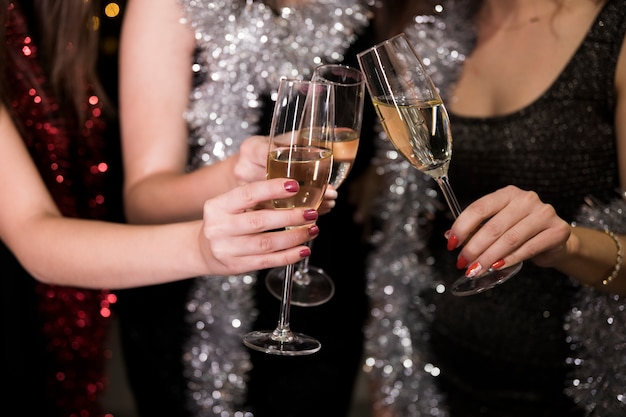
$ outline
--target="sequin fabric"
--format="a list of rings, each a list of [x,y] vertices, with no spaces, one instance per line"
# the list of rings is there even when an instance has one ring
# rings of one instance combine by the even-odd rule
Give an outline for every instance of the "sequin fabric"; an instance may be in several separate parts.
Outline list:
[[[453,222],[434,182],[413,171],[384,140],[380,140],[377,163],[385,191],[378,201],[376,214],[380,227],[373,240],[375,247],[369,259],[368,292],[372,299],[372,319],[367,327],[366,366],[378,387],[375,398],[376,406],[389,406],[405,416],[549,415],[547,404],[560,415],[581,415],[583,407],[591,415],[616,416],[623,412],[623,370],[613,373],[625,361],[621,356],[623,333],[612,336],[621,308],[621,300],[580,296],[580,288],[564,275],[526,263],[521,273],[509,282],[485,293],[468,297],[453,297],[447,289],[460,273],[454,266],[456,253],[446,252],[443,233]],[[548,91],[529,107],[506,116],[482,119],[465,118],[451,113],[454,149],[449,178],[463,206],[479,196],[509,183],[537,191],[544,200],[552,203],[563,218],[571,222],[588,194],[605,200],[617,186],[617,167],[613,116],[615,108],[614,75],[617,57],[626,31],[625,4],[623,0],[608,1],[574,57]],[[418,16],[405,31],[446,98],[475,40],[469,18],[472,2],[458,1],[454,3],[444,2],[433,16]],[[589,399],[609,382],[617,384],[590,405]],[[604,362],[602,351],[616,359]],[[584,349],[573,355],[572,350],[583,343]],[[580,363],[587,367],[571,377]],[[578,410],[568,410],[575,402],[581,406]],[[513,403],[520,404],[518,411],[510,410]]]
[[[358,32],[368,24],[370,12],[366,1],[350,0],[312,2],[300,8],[281,8],[275,11],[262,2],[225,0],[215,1],[181,0],[185,12],[181,22],[189,25],[195,32],[197,51],[193,67],[196,83],[191,93],[188,111],[185,115],[190,131],[190,153],[189,170],[217,162],[237,152],[242,141],[250,135],[258,133],[264,95],[272,98],[281,77],[309,78],[315,66],[327,62],[341,61],[345,51],[356,38]],[[253,294],[256,272],[239,276],[219,277],[200,277],[193,282],[187,303],[187,321],[192,331],[184,350],[185,375],[188,379],[188,407],[195,416],[236,416],[251,415],[242,405],[246,390],[246,374],[251,366],[249,354],[240,340],[250,330],[257,313],[254,305]]]
[[[89,115],[82,125],[77,125],[72,113],[65,113],[51,92],[49,84],[38,57],[38,48],[28,30],[25,18],[17,4],[9,3],[6,31],[8,90],[11,114],[46,185],[58,207],[64,216],[97,219],[106,218],[109,212],[108,197],[105,192],[108,162],[103,155],[104,140],[102,136],[105,125],[102,115],[102,104],[95,94],[84,101]],[[48,285],[37,283],[36,293],[28,296],[36,297],[43,328],[23,330],[42,332],[45,338],[45,367],[47,400],[42,398],[33,400],[54,404],[54,414],[47,415],[92,417],[103,415],[99,402],[106,385],[105,361],[110,354],[105,347],[112,305],[117,298],[107,290],[98,291]]]
[[[585,408],[586,415],[596,417],[622,415],[626,410],[626,302],[623,296],[602,293],[591,287],[583,287],[577,295],[576,303],[566,317],[565,326],[572,351],[567,360],[574,366],[566,391],[576,402]],[[622,193],[622,197],[617,197],[608,202],[602,202],[587,199],[576,218],[574,224],[599,229],[608,229],[615,233],[626,234],[626,194]]]

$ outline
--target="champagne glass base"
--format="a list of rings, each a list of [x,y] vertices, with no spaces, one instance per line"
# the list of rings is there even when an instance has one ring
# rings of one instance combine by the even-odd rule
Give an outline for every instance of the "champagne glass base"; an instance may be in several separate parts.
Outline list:
[[[294,273],[291,297],[291,305],[306,307],[318,306],[325,303],[331,299],[335,292],[335,287],[332,279],[320,268],[309,265],[308,272],[304,274],[297,269]],[[267,275],[265,281],[266,287],[273,296],[279,299],[281,298],[283,289],[283,282],[285,273],[284,268],[278,268],[270,271]]]
[[[242,342],[249,348],[268,354],[284,356],[297,356],[313,354],[319,351],[321,347],[321,343],[316,339],[301,333],[295,333],[291,332],[279,334],[275,331],[254,331],[245,335]]]
[[[489,269],[486,273],[473,278],[468,278],[463,276],[456,281],[452,286],[452,294],[459,296],[466,296],[480,293],[490,289],[506,281],[517,273],[523,267],[521,262],[517,264],[500,270]]]

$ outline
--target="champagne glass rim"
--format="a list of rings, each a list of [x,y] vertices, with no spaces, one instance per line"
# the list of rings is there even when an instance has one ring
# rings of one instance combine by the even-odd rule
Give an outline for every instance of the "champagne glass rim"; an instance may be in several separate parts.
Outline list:
[[[282,77],[279,81],[279,89],[281,84],[287,84],[285,83],[294,84],[299,84],[305,87],[310,87],[312,88],[317,85],[321,86],[334,85],[342,85],[338,83],[324,79],[317,80],[296,78]],[[361,84],[359,83],[361,82],[353,84],[356,85]]]
[[[405,33],[403,32],[402,32],[398,34],[391,37],[372,46],[358,53],[357,54],[357,58],[361,58],[361,57],[370,53],[375,50],[379,49],[383,46],[387,44],[391,43],[397,39],[403,39],[410,45],[407,38]]]
[[[343,81],[335,81],[324,77],[320,77],[323,79],[313,82],[318,82],[327,83],[332,85],[345,86],[358,86],[364,84],[364,75],[361,70],[355,67],[344,64],[338,63],[331,63],[327,64],[321,64],[314,68],[313,73],[315,74],[317,70],[323,67],[326,68],[336,68],[346,70],[352,72],[355,76],[355,82]]]
[[[302,84],[307,85],[305,84],[310,84],[314,81],[298,78],[283,77],[279,79],[279,85],[285,83]]]

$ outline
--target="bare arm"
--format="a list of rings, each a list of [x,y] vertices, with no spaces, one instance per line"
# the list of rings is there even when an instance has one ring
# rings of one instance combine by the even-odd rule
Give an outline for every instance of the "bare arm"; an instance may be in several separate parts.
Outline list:
[[[203,202],[208,198],[220,194],[236,185],[232,172],[236,157],[186,174],[185,167],[188,152],[187,127],[183,117],[191,88],[191,66],[194,44],[193,32],[178,20],[182,17],[182,10],[175,0],[133,0],[128,3],[121,36],[120,61],[120,101],[121,123],[125,176],[125,206],[130,222],[148,223],[197,219],[201,218]]]
[[[25,268],[36,278],[46,283],[94,288],[122,288],[161,283],[200,275],[241,273],[296,262],[310,253],[302,244],[316,235],[318,229],[313,224],[318,213],[305,213],[303,209],[285,210],[248,210],[261,202],[274,198],[284,198],[295,191],[288,186],[294,183],[281,179],[252,183],[207,201],[204,205],[204,223],[200,221],[156,226],[135,226],[61,217],[6,110],[0,106],[0,136],[3,147],[0,157],[0,236]],[[308,225],[287,231],[281,229],[290,225]]]

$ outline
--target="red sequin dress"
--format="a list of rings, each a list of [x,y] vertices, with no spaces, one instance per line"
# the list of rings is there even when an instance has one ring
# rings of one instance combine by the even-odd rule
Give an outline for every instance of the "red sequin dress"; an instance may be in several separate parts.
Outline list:
[[[92,417],[105,415],[100,410],[99,399],[106,385],[105,360],[111,354],[104,348],[110,324],[111,306],[117,297],[106,290],[89,290],[47,285],[36,282],[19,264],[3,244],[0,252],[3,341],[5,352],[3,363],[5,386],[9,384],[3,406],[9,410],[12,403],[27,415]],[[6,12],[6,34],[9,110],[47,187],[64,216],[91,219],[111,219],[113,201],[106,192],[111,169],[105,149],[105,119],[100,98],[87,93],[84,105],[90,115],[79,125],[76,115],[58,102],[51,92],[48,80],[39,60],[38,49],[27,27],[27,20],[17,5],[12,3]]]

